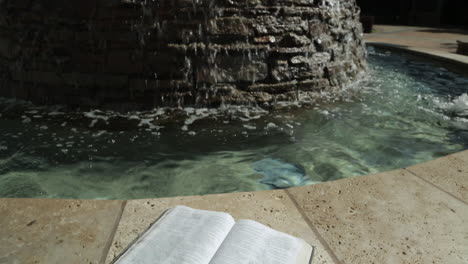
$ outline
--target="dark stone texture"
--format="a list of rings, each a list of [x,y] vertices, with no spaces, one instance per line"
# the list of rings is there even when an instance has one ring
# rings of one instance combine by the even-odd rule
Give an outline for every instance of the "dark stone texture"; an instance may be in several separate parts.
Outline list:
[[[214,106],[224,103],[242,104],[249,103],[270,103],[283,100],[297,100],[299,92],[302,98],[316,98],[317,93],[350,84],[366,69],[365,53],[358,8],[354,0],[171,0],[144,1],[140,0],[1,0],[0,5],[0,96],[16,97],[42,103],[63,103],[79,106],[102,106],[109,103],[124,102],[151,107],[161,105],[190,105],[194,104]]]

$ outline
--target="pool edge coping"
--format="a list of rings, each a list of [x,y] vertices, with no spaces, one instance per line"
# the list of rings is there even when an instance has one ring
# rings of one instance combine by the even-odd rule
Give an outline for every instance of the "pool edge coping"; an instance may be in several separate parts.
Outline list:
[[[452,70],[465,75],[468,76],[468,56],[466,56],[454,53],[450,53],[431,49],[414,47],[371,40],[365,40],[366,46],[373,46],[393,51],[402,52],[407,54],[416,56],[424,58],[434,62],[440,63],[444,66]]]
[[[346,256],[340,246],[336,245],[335,237],[324,231],[322,226],[318,225],[317,219],[322,219],[324,212],[311,212],[309,203],[316,204],[317,200],[313,196],[328,198],[326,205],[334,203],[335,196],[329,191],[337,186],[358,186],[363,183],[372,182],[367,188],[376,192],[400,192],[402,191],[377,183],[386,178],[395,178],[408,180],[412,184],[419,188],[442,197],[449,206],[457,206],[468,214],[468,197],[453,192],[453,184],[449,181],[445,185],[430,178],[427,174],[438,169],[457,175],[452,179],[462,179],[464,187],[468,187],[468,149],[430,161],[409,167],[381,173],[354,177],[325,183],[279,190],[233,193],[146,199],[122,200],[93,200],[14,198],[0,198],[0,211],[2,211],[2,201],[18,201],[26,203],[33,207],[47,208],[47,204],[53,204],[58,202],[73,203],[80,203],[84,202],[99,207],[115,206],[116,215],[112,217],[110,221],[114,221],[110,232],[105,234],[106,239],[102,246],[102,255],[96,263],[110,263],[110,248],[118,242],[117,236],[122,236],[121,228],[128,229],[134,224],[138,225],[136,218],[131,221],[126,219],[124,224],[125,213],[134,214],[126,210],[133,210],[134,206],[146,206],[150,202],[165,206],[194,201],[195,207],[198,202],[201,207],[207,207],[206,202],[210,203],[217,202],[221,200],[234,201],[241,196],[253,196],[256,203],[268,204],[277,202],[272,200],[271,195],[281,193],[286,193],[285,202],[295,206],[287,208],[286,215],[299,213],[303,221],[315,235],[321,256],[328,260],[323,263],[346,263]],[[360,228],[361,219],[348,222],[352,232]],[[272,221],[273,215],[268,214],[259,219],[265,222]],[[365,206],[367,202],[358,200],[351,201],[359,206]],[[416,198],[417,193],[410,193],[404,192],[403,194]],[[414,228],[419,223],[409,223],[410,228]],[[44,210],[40,214],[53,214],[56,212],[48,212]],[[137,211],[133,217],[143,217]],[[118,205],[105,205],[113,202]],[[354,190],[358,192],[366,192],[363,190]],[[453,169],[462,166],[464,169]],[[454,230],[461,227],[450,227]],[[428,200],[428,207],[432,206]],[[415,216],[421,212],[414,212]],[[468,255],[463,256],[468,259]],[[44,241],[36,241],[40,243]]]

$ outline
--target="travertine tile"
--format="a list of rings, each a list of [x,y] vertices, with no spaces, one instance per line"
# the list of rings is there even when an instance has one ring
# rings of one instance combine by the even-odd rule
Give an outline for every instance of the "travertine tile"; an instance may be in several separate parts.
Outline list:
[[[277,230],[302,238],[312,245],[318,246],[314,263],[333,263],[332,259],[324,249],[297,209],[284,191],[265,191],[267,192],[245,193],[236,193],[216,195],[184,197],[160,199],[140,200],[128,201],[109,253],[106,263],[109,263],[129,245],[137,236],[148,228],[150,224],[156,220],[166,209],[179,205],[185,205],[194,208],[208,210],[221,211],[229,213],[236,219],[252,219],[267,225]]]
[[[448,156],[432,161],[407,168],[407,170],[422,178],[423,178],[456,197],[468,203],[468,152],[465,152]]]
[[[400,170],[371,176],[366,176],[288,190],[296,200],[307,216],[330,246],[338,259],[344,263],[409,263],[413,264],[422,263],[446,263],[457,264],[468,263],[468,206],[462,202],[406,171]]]
[[[460,152],[450,155],[450,156],[455,157],[461,160],[466,163],[468,163],[468,150]]]
[[[99,263],[103,256],[105,247],[108,242],[122,210],[122,201],[89,201],[33,199],[0,199],[0,263],[11,264],[53,264],[57,263],[64,264],[84,264]]]

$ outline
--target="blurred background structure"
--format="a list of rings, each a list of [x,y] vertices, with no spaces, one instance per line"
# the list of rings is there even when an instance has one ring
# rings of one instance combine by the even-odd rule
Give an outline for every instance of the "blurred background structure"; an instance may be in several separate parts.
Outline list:
[[[425,26],[448,27],[463,28],[468,29],[468,0],[381,0],[377,1],[373,0],[357,0],[358,4],[361,8],[363,17],[373,17],[376,24],[412,25],[417,26]]]

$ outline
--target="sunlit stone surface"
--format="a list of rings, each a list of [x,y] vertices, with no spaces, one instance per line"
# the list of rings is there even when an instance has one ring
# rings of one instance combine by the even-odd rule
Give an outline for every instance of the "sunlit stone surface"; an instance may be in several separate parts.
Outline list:
[[[32,0],[0,0],[0,96],[15,97],[42,103],[65,103],[71,105],[99,106],[124,103],[137,106],[182,105],[218,106],[223,103],[237,104],[256,103],[268,107],[272,102],[296,100],[314,101],[322,91],[335,92],[354,81],[366,68],[365,55],[359,18],[359,10],[354,0],[188,0],[166,0],[154,1],[124,0],[82,0],[60,1]]]

